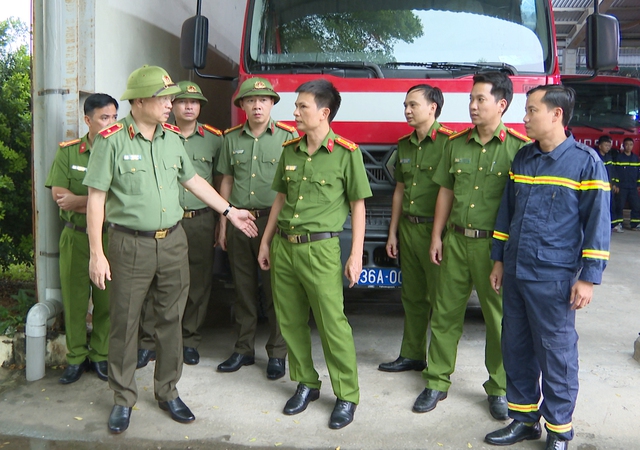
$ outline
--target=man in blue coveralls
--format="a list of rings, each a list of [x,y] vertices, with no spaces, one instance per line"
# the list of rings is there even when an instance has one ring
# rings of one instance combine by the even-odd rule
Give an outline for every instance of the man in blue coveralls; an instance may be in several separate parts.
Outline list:
[[[492,258],[495,262],[490,278],[492,286],[497,293],[503,287],[503,315],[502,350],[507,379],[507,397],[510,416],[513,420],[508,426],[486,435],[485,441],[494,445],[509,445],[525,440],[539,439],[541,435],[539,420],[543,415],[547,432],[546,450],[565,450],[573,436],[572,418],[578,391],[578,337],[575,327],[575,311],[590,304],[594,284],[599,284],[609,256],[610,227],[609,222],[609,183],[604,165],[594,150],[576,142],[571,135],[566,136],[565,128],[572,116],[575,93],[570,87],[549,85],[535,88],[528,92],[524,121],[527,135],[536,141],[522,148],[514,159],[497,218],[493,238]],[[542,403],[539,380],[542,373]]]

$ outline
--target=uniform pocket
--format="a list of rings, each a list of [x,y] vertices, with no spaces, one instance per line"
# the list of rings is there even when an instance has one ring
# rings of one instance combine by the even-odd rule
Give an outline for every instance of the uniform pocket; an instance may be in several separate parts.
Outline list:
[[[146,169],[140,165],[138,161],[121,161],[118,165],[119,175],[120,173],[121,186],[124,193],[128,195],[143,195],[145,185],[144,181],[146,176]]]
[[[163,165],[165,172],[165,182],[167,182],[170,188],[174,188],[177,184],[178,176],[182,167],[182,162],[178,156],[173,158],[168,158],[163,160]]]

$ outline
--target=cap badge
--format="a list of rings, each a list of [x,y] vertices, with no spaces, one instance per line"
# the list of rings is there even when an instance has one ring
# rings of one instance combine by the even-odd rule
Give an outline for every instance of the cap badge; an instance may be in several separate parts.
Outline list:
[[[165,89],[166,88],[173,84],[172,80],[171,79],[168,75],[164,75],[162,78],[164,85]]]
[[[266,87],[265,83],[261,81],[257,81],[256,83],[255,81],[254,88],[257,89],[266,89]]]
[[[197,93],[197,88],[195,86],[191,85],[189,85],[186,90],[190,93]]]

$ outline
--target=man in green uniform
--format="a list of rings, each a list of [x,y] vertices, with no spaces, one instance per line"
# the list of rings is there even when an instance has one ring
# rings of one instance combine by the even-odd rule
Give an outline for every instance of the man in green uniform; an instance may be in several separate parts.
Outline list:
[[[198,364],[200,356],[197,349],[202,339],[199,330],[204,322],[212,289],[216,215],[209,207],[186,188],[180,188],[180,206],[184,209],[182,224],[187,237],[188,245],[190,280],[189,293],[182,321],[183,351],[183,360],[185,364],[193,365]],[[197,121],[201,107],[208,102],[198,85],[190,81],[182,81],[177,84],[182,92],[176,95],[172,109],[176,123],[184,140],[184,147],[198,175],[214,187],[214,169],[223,141],[222,132],[214,127]],[[153,312],[149,306],[153,303],[148,301],[142,313],[137,367],[143,367],[156,355],[153,336],[155,323]]]
[[[305,410],[310,402],[318,399],[321,382],[313,364],[311,338],[308,322],[311,308],[319,332],[333,390],[337,399],[328,424],[331,429],[340,429],[352,422],[359,396],[355,347],[350,325],[344,313],[341,258],[338,236],[351,209],[352,249],[343,272],[353,287],[361,274],[365,226],[365,198],[372,196],[360,150],[357,145],[335,134],[329,126],[340,106],[340,94],[330,82],[319,78],[298,86],[294,114],[298,130],[305,132],[305,136],[285,143],[272,188],[278,192],[260,246],[259,261],[263,271],[271,268],[272,286],[277,319],[289,350],[290,378],[299,383],[295,395],[287,401],[283,412],[288,415],[298,414]]]
[[[437,121],[444,103],[444,97],[440,89],[426,84],[421,84],[409,88],[404,104],[404,111],[407,123],[416,130],[399,139],[395,172],[396,185],[392,205],[392,212],[386,249],[388,256],[394,259],[398,257],[398,243],[401,254],[400,263],[403,277],[401,291],[401,296],[405,314],[404,331],[400,355],[395,361],[378,365],[380,371],[397,372],[411,370],[423,370],[425,366],[428,324],[439,278],[439,266],[432,263],[424,249],[430,245],[436,199],[439,187],[432,179],[443,153],[444,146],[453,131],[440,125]]]
[[[90,276],[96,287],[105,289],[105,280],[112,280],[110,287],[109,384],[114,391],[114,405],[108,423],[111,433],[120,433],[128,428],[132,408],[138,399],[135,378],[140,314],[146,297],[151,300],[155,317],[154,338],[158,350],[154,376],[154,392],[160,408],[167,411],[176,422],[187,423],[196,419],[178,395],[176,385],[181,376],[183,352],[181,322],[189,288],[189,272],[186,236],[180,222],[184,213],[179,202],[180,183],[217,212],[223,211],[229,220],[250,236],[257,237],[257,229],[249,212],[233,208],[203,179],[197,174],[185,150],[177,127],[166,123],[172,108],[172,96],[181,92],[163,68],[155,66],[142,66],[130,75],[122,99],[131,102],[131,114],[98,134],[93,155],[89,162],[84,184],[88,186],[87,220],[90,248]],[[101,230],[105,217],[109,223],[109,262],[105,256],[101,243]]]
[[[271,109],[280,99],[269,81],[261,78],[251,78],[244,81],[234,99],[234,104],[245,112],[247,119],[245,123],[225,131],[225,144],[217,168],[223,175],[220,191],[221,196],[237,207],[249,209],[256,218],[260,239],[263,234],[276,193],[271,187],[282,150],[282,144],[298,136],[295,128],[280,122],[275,122],[270,115]],[[248,238],[233,227],[227,228],[225,218],[221,216],[218,243],[228,253],[235,286],[236,300],[234,309],[238,335],[233,354],[216,368],[220,372],[235,372],[243,366],[254,364],[254,348],[259,308],[259,282],[262,281],[266,312],[271,332],[266,347],[268,356],[267,379],[280,379],[285,373],[286,344],[278,326],[273,305],[270,276],[268,271],[259,272],[258,257],[260,241]]]
[[[64,310],[68,365],[59,381],[62,385],[76,382],[84,372],[93,369],[101,380],[107,381],[107,366],[109,323],[109,299],[107,290],[96,289],[89,277],[89,243],[86,231],[86,212],[88,189],[82,184],[95,137],[99,131],[117,120],[118,103],[114,98],[106,94],[92,94],[84,101],[84,120],[89,130],[85,137],[61,143],[44,186],[52,189],[52,195],[60,210],[60,217],[64,224],[59,243],[60,259],[59,263],[61,290]],[[93,303],[91,339],[87,346],[87,334],[86,319],[90,297]],[[103,246],[107,246],[106,232],[103,236]]]
[[[498,71],[474,75],[469,107],[471,122],[476,126],[451,136],[433,180],[441,186],[437,199],[430,252],[431,261],[441,266],[441,276],[431,322],[431,339],[428,351],[428,367],[422,372],[427,386],[414,403],[413,412],[425,412],[433,410],[439,401],[445,399],[451,383],[450,376],[454,371],[458,343],[462,333],[466,305],[474,284],[479,298],[486,326],[485,364],[489,373],[489,380],[483,384],[488,397],[490,413],[497,420],[507,420],[506,380],[501,351],[502,298],[490,286],[492,232],[512,160],[519,149],[529,141],[526,137],[504,126],[502,116],[510,104],[513,94],[513,86],[507,75]],[[443,243],[441,236],[448,220],[448,230]]]

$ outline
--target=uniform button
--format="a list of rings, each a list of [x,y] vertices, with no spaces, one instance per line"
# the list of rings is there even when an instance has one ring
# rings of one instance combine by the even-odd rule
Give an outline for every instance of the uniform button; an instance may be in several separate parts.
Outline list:
[[[414,182],[414,183],[411,184],[414,186],[418,185]]]
[[[258,138],[255,138],[255,142],[258,142]]]
[[[254,191],[251,191],[250,193],[251,195],[255,195]]]
[[[177,168],[177,165],[175,164],[174,163],[173,168]]]
[[[239,160],[236,160],[236,164],[239,164],[240,163]]]
[[[418,147],[418,150],[421,150],[421,147]]]
[[[479,167],[479,171],[482,171],[484,169],[481,167]]]
[[[459,169],[458,168],[457,173],[461,173],[461,169]]]
[[[321,180],[321,184],[325,184],[325,180]]]
[[[154,166],[157,170],[158,166],[157,165]]]
[[[303,198],[303,196],[299,196],[299,200],[302,200]]]
[[[286,180],[289,181],[290,181],[290,177],[287,177]]]
[[[469,228],[473,227],[472,226],[472,224],[470,223],[466,226]]]
[[[256,160],[257,158],[257,156],[253,156],[253,160]],[[256,140],[257,140],[257,139],[256,138]]]
[[[202,161],[205,161],[205,158],[203,156]]]
[[[305,181],[307,180],[307,177],[303,177],[302,180]]]
[[[414,203],[413,199],[411,202],[410,200],[410,204],[414,204]]]
[[[185,192],[189,192],[189,191],[186,187],[184,190]]]
[[[419,166],[421,165],[416,165],[417,168],[421,167]]]
[[[166,212],[166,209],[164,208],[163,207],[162,212]]]
[[[135,172],[136,170],[137,169],[133,168],[132,167],[131,172]]]
[[[252,176],[254,179],[256,175],[254,172],[251,176]]]
[[[275,158],[274,160],[273,158],[271,162],[275,162]]]
[[[160,185],[159,188],[160,189],[164,188]]]
[[[501,172],[498,172],[498,176],[501,176]]]
[[[432,166],[431,167],[430,165],[429,170],[432,170]]]
[[[486,153],[486,149],[483,148],[482,151],[482,153]]]
[[[475,186],[474,189],[477,190],[480,188],[477,186]]]
[[[476,205],[472,204],[471,203],[470,208],[475,208],[475,206]]]
[[[298,218],[299,216],[300,215],[296,214],[295,213],[294,218]]]
[[[308,161],[310,162],[312,160],[311,157],[308,157],[307,160]]]
[[[291,226],[290,229],[292,230],[296,227],[293,226]]]

